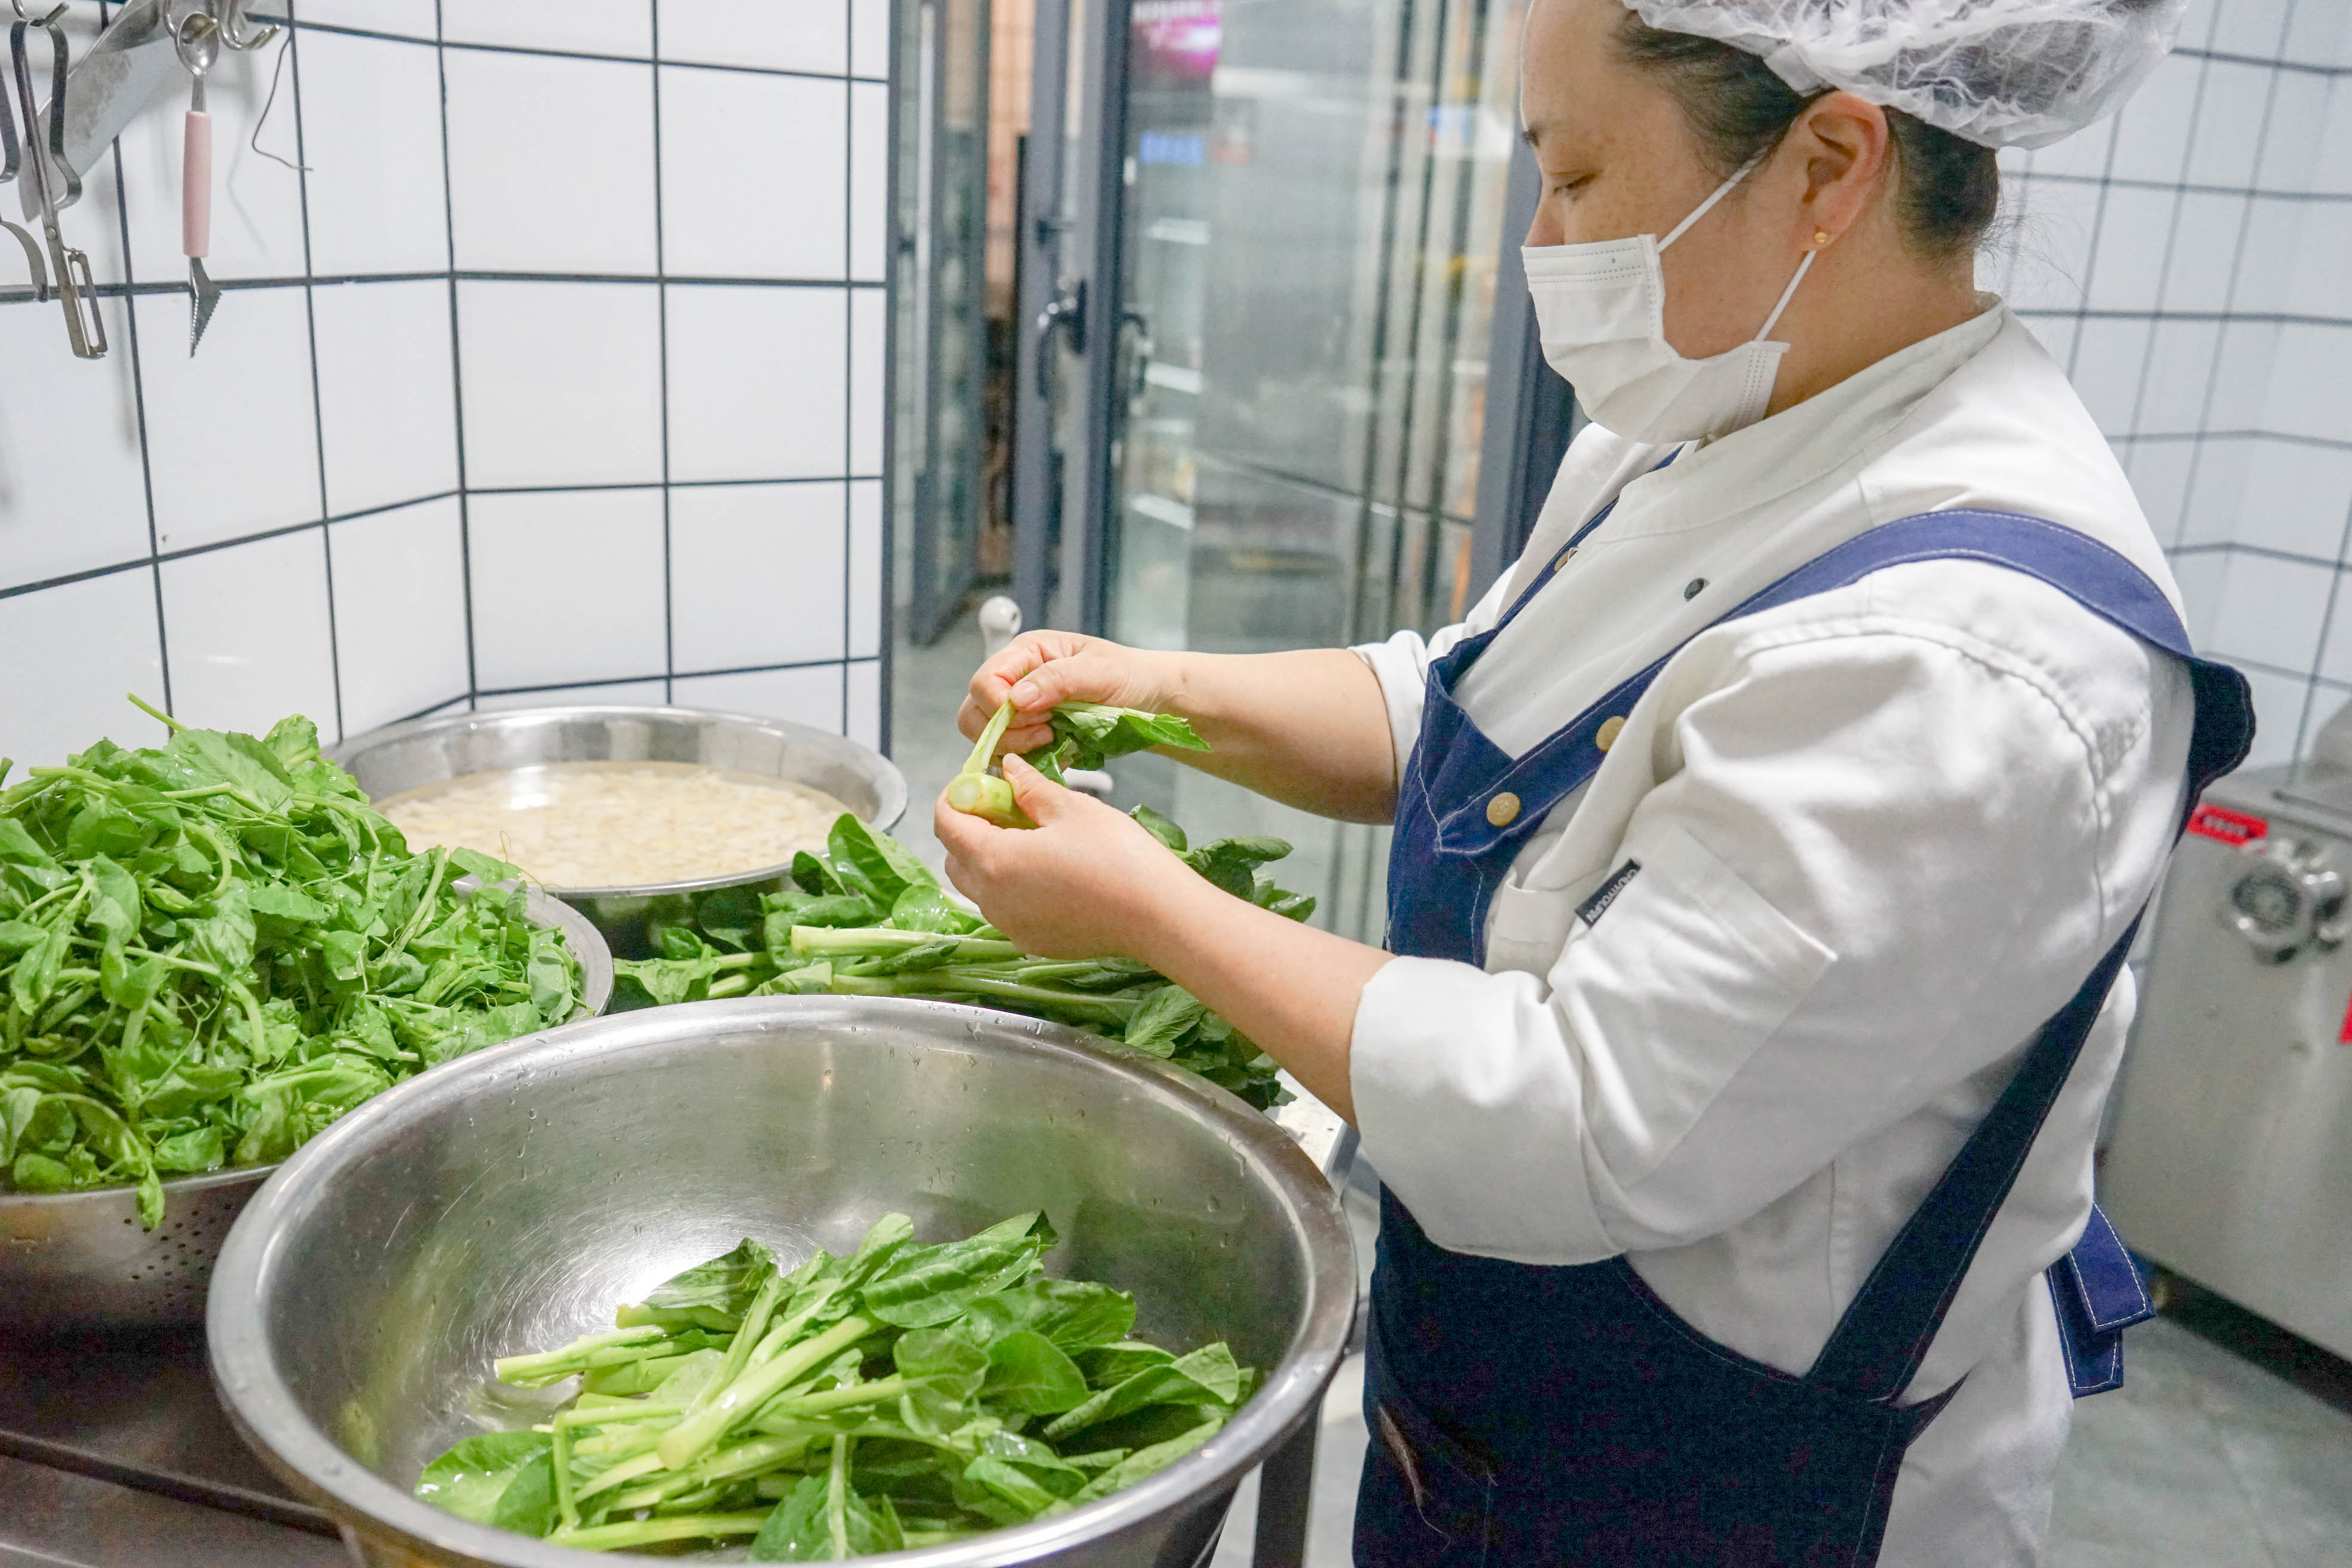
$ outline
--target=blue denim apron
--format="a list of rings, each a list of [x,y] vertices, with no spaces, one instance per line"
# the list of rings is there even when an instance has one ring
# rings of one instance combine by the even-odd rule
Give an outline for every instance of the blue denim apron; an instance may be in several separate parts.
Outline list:
[[[2127,931],[2037,1037],[2011,1083],[1879,1262],[1805,1376],[1791,1376],[1701,1336],[1651,1293],[1622,1257],[1591,1265],[1542,1268],[1451,1253],[1431,1243],[1404,1207],[1387,1193],[1372,1290],[1365,1405],[1373,1436],[1359,1496],[1355,1543],[1358,1564],[1641,1565],[1833,1565],[1864,1568],[1875,1562],[1904,1451],[1956,1393],[1898,1405],[2124,963],[2133,937]],[[1496,632],[1465,640],[1432,666],[1421,734],[1402,786],[1389,879],[1391,948],[1398,953],[1483,963],[1489,900],[1549,810],[1593,775],[1621,721],[1667,661],[1662,658],[1521,757],[1507,756],[1472,724],[1452,694]],[[1838,588],[1894,564],[1940,559],[1979,560],[2027,574],[2189,665],[2196,700],[2189,798],[2243,758],[2253,731],[2247,684],[2233,668],[2199,659],[2162,593],[2123,557],[2083,534],[2035,518],[1949,510],[1898,520],[1843,543],[1753,596],[1715,624]],[[2120,1330],[2151,1313],[2130,1257],[2095,1208],[2082,1243],[2048,1273],[2076,1394],[2121,1383]],[[1606,512],[1583,528],[1502,618],[1507,625]]]

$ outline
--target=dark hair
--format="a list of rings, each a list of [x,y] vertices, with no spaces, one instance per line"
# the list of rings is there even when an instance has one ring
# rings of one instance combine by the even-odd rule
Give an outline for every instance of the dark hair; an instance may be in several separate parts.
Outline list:
[[[1677,99],[1709,163],[1725,178],[1778,142],[1811,100],[1790,87],[1756,55],[1716,39],[1651,27],[1629,10],[1617,38],[1626,61],[1664,79]],[[1995,153],[1894,109],[1885,110],[1898,173],[1898,198],[1905,236],[1924,255],[1941,259],[1975,249],[1997,216],[2000,185]]]

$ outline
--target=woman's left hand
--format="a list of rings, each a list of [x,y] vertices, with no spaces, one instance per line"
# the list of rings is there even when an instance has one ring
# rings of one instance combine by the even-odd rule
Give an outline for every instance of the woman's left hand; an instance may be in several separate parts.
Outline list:
[[[1003,764],[1005,778],[1036,828],[1004,828],[951,808],[943,798],[935,806],[935,833],[948,852],[946,869],[954,886],[978,904],[983,915],[1025,952],[1057,960],[1118,955],[1150,959],[1137,949],[1157,911],[1197,876],[1139,824],[1109,805],[1055,784],[1018,757],[1008,754]]]

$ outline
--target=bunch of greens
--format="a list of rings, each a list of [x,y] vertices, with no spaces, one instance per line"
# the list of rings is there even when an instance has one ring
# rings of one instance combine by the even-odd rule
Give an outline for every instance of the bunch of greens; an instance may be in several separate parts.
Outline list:
[[[1032,1212],[952,1243],[917,1245],[906,1215],[886,1215],[847,1258],[820,1251],[790,1273],[756,1240],[676,1277],[615,1316],[616,1328],[550,1352],[501,1358],[494,1369],[501,1383],[540,1389],[579,1376],[579,1394],[541,1426],[466,1438],[425,1469],[415,1495],[469,1520],[593,1551],[748,1537],[751,1561],[831,1561],[942,1542],[1066,1511],[1130,1485],[1196,1448],[1223,1425],[1257,1383],[1220,1342],[1180,1357],[1132,1336],[1135,1301],[1108,1286],[1043,1278],[1040,1260],[1055,1237],[1042,1215]]]
[[[1056,783],[1064,783],[1066,771],[1100,769],[1107,759],[1163,745],[1192,751],[1210,750],[1187,721],[1176,716],[1086,701],[1070,701],[1056,705],[1048,716],[1054,741],[1025,754],[1024,759]],[[1015,712],[1009,699],[1000,705],[979,738],[964,767],[950,783],[945,795],[950,807],[1007,827],[1030,827],[1034,826],[1017,806],[1010,784],[989,770],[998,744]]]
[[[298,715],[260,738],[178,726],[163,748],[131,751],[102,741],[60,767],[38,767],[0,796],[0,1191],[42,1193],[133,1183],[143,1225],[160,1222],[166,1176],[278,1161],[360,1101],[427,1066],[570,1018],[581,995],[576,965],[558,933],[525,921],[520,893],[496,889],[467,899],[451,886],[462,875],[511,879],[516,870],[464,849],[414,855],[347,774],[320,755],[314,726]]]
[[[789,891],[702,902],[691,922],[653,928],[663,958],[617,963],[616,1006],[626,1007],[749,994],[820,994],[930,997],[993,1007],[1089,1028],[1203,1076],[1263,1110],[1283,1102],[1276,1062],[1198,1000],[1137,960],[1057,961],[1029,956],[940,888],[928,868],[895,840],[845,814],[831,828],[825,856],[797,856]],[[1233,837],[1193,849],[1178,826],[1144,806],[1132,815],[1188,864],[1226,891],[1297,920],[1312,913],[1314,898],[1284,890],[1256,873],[1258,867],[1289,854],[1290,845],[1272,837]]]

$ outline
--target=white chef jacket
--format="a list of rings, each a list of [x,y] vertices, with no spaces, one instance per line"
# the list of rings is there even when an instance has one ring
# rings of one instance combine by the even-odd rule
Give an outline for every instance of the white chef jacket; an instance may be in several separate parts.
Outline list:
[[[2179,822],[2194,709],[2187,668],[2031,577],[1981,563],[1913,563],[1699,634],[1648,689],[1590,784],[1554,809],[1493,897],[1486,965],[1400,957],[1366,985],[1353,1027],[1351,1083],[1365,1152],[1435,1244],[1531,1265],[1584,1264],[1622,1254],[1671,1308],[1704,1334],[1792,1374],[1807,1371],[1875,1261],[2000,1093],[2040,1025],[2067,1001],[2152,893]],[[1460,626],[1357,649],[1381,679],[1401,770],[1418,732],[1428,664],[1465,637],[1488,629],[1570,535],[1614,496],[1618,507],[1459,681],[1455,699],[1498,748],[1520,755],[1726,609],[1849,537],[1916,512],[1965,507],[2026,513],[2077,529],[2126,555],[2178,603],[2177,590],[2124,473],[2062,372],[2007,309],[1989,298],[1982,313],[1743,432],[1668,454],[1589,426],[1569,450],[1523,558]],[[2043,1271],[2078,1239],[2091,1203],[2093,1140],[2135,1003],[2128,974],[2117,984],[1906,1400],[1968,1383],[1906,1457],[1881,1560],[1889,1568],[2024,1565],[2037,1560],[2072,1405]],[[1642,868],[1590,926],[1576,907],[1628,859]]]

